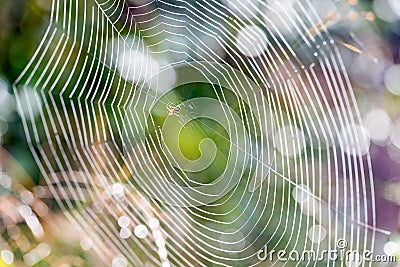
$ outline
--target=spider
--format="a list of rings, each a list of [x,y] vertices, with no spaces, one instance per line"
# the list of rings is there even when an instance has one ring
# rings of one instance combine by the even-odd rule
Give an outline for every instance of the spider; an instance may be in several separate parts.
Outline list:
[[[170,116],[172,115],[177,117],[180,118],[179,121],[182,122],[184,121],[186,116],[183,114],[181,114],[182,107],[186,108],[185,109],[185,114],[187,111],[187,114],[191,114],[190,110],[192,110],[195,108],[191,105],[193,104],[182,103],[175,106],[170,102],[169,102],[166,107],[168,111],[168,116]]]
[[[181,109],[180,105],[174,106],[171,102],[169,103],[168,103],[166,107],[168,111],[168,115],[174,115],[179,116],[179,113]]]

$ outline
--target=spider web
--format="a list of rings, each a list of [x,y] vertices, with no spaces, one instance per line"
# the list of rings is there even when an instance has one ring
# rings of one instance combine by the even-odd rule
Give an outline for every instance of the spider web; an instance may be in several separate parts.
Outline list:
[[[327,248],[336,249],[338,239],[346,240],[347,249],[362,251],[374,248],[375,220],[374,192],[369,154],[362,148],[367,139],[359,127],[360,121],[351,86],[334,40],[315,11],[311,2],[306,0],[262,1],[252,0],[223,2],[210,0],[198,1],[71,1],[53,0],[49,25],[33,57],[14,84],[19,107],[26,106],[31,112],[28,116],[21,113],[27,140],[47,185],[60,207],[83,234],[83,242],[90,243],[105,263],[114,266],[280,266],[284,263],[276,259],[261,262],[257,255],[267,245],[269,250],[312,250],[317,254]],[[185,130],[188,140],[206,138],[207,142],[197,143],[185,150],[175,142]],[[307,260],[293,264],[316,266],[318,261]],[[181,107],[176,115],[169,115],[167,107]],[[183,156],[192,151],[200,158],[188,160]],[[34,103],[42,107],[35,118]]]

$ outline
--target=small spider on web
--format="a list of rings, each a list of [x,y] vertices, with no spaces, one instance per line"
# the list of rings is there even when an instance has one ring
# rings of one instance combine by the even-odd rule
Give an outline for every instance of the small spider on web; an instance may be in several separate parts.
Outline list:
[[[176,105],[171,102],[169,102],[166,106],[166,108],[168,112],[167,116],[174,116],[178,117],[180,122],[182,123],[185,121],[190,121],[190,119],[189,118],[194,116],[194,111],[193,113],[194,108],[192,104],[188,103],[181,103],[177,105]]]
[[[171,102],[169,102],[166,107],[168,111],[168,115],[173,115],[180,116],[179,112],[181,111],[181,105],[184,105],[182,104],[174,106]]]
[[[183,116],[182,111],[183,108],[186,111],[184,112],[192,113],[194,108],[192,104],[190,103],[181,103],[177,105],[175,105],[171,102],[169,102],[166,106],[166,107],[168,111],[168,115],[174,115],[178,117],[182,117]]]

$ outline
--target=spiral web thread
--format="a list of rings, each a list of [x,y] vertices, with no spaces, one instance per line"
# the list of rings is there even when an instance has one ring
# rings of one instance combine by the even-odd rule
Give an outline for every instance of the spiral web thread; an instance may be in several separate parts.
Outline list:
[[[337,239],[346,239],[349,249],[361,251],[372,248],[376,231],[375,227],[374,193],[369,156],[358,149],[364,138],[357,129],[359,118],[352,90],[335,43],[309,1],[178,1],[71,1],[53,0],[48,27],[34,55],[14,85],[20,109],[30,109],[29,115],[22,113],[27,139],[48,187],[61,207],[105,262],[114,266],[212,266],[283,265],[277,260],[260,263],[256,253],[267,244],[269,249],[301,250],[310,249],[317,253],[327,247],[335,248]],[[152,137],[143,137],[141,132],[146,128],[151,110],[166,113],[169,101],[161,96],[170,88],[163,88],[177,72],[173,67],[185,63],[206,76],[217,76],[217,80],[228,80],[239,104],[243,128],[254,130],[245,146],[237,149],[250,159],[246,162],[236,162],[235,170],[245,170],[237,184],[223,196],[203,205],[186,205],[187,196],[165,190],[166,182],[176,169],[173,153],[166,148],[158,152],[148,148],[164,142],[169,133],[161,132]],[[151,232],[144,238],[121,238],[121,225],[130,230],[144,225]],[[214,65],[193,63],[205,61],[233,66],[244,78],[244,84],[233,84],[240,79],[231,71],[215,73]],[[195,104],[191,111],[183,106],[179,116],[165,114],[166,118],[202,117]],[[239,92],[241,87],[248,88],[252,82],[258,84],[258,91]],[[325,238],[311,243],[309,229],[317,229],[315,236]],[[168,195],[173,206],[153,196]],[[227,133],[241,127],[233,120]],[[318,265],[315,261],[307,260],[296,265]],[[42,106],[35,119],[32,105]],[[179,106],[183,99],[172,98],[173,107]],[[178,176],[186,181],[191,178],[180,171]],[[243,101],[252,112],[244,111]],[[253,27],[245,33],[241,32],[249,26]]]

